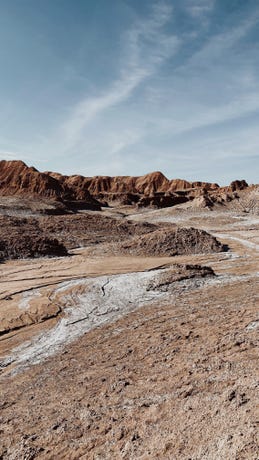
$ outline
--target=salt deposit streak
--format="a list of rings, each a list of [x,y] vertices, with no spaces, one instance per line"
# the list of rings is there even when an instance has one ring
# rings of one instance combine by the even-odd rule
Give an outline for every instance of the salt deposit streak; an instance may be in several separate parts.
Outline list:
[[[35,290],[27,292],[25,292],[22,294],[22,298],[19,303],[18,305],[19,309],[24,310],[28,310],[30,306],[30,302],[33,298],[40,297],[41,295],[41,293],[35,289]]]
[[[66,317],[62,318],[54,328],[35,337],[31,342],[27,342],[12,351],[12,355],[7,358],[8,362],[15,362],[16,366],[16,370],[24,366],[37,363],[50,356],[56,353],[64,344],[69,343],[95,327],[118,318],[132,310],[164,296],[164,294],[157,291],[147,291],[146,288],[149,282],[154,276],[154,272],[144,272],[119,275],[114,275],[109,277],[105,276],[93,279],[84,279],[61,283],[51,296],[53,300],[57,294],[62,295],[62,304],[68,305],[65,309]]]
[[[64,345],[70,343],[90,330],[103,324],[114,320],[142,306],[156,302],[159,298],[159,305],[163,301],[173,301],[174,295],[179,295],[179,287],[183,292],[189,289],[196,289],[206,285],[210,285],[234,282],[240,279],[248,278],[251,276],[232,276],[222,275],[215,278],[186,280],[175,284],[169,292],[163,292],[155,290],[146,290],[151,281],[160,276],[164,269],[150,271],[108,276],[63,282],[58,286],[52,295],[53,302],[57,295],[65,307],[65,316],[51,330],[46,331],[29,341],[14,349],[8,357],[1,362],[1,366],[5,367],[11,363],[16,364],[13,373],[40,362],[61,350]]]

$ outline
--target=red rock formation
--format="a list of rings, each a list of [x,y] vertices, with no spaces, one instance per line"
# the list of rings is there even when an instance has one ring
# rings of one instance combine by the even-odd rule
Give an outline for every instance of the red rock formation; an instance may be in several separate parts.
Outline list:
[[[29,167],[21,161],[8,161],[2,160],[0,163],[0,195],[27,195],[34,196],[34,195],[54,198],[56,199],[61,197],[62,193],[62,188],[58,180],[46,174],[38,172],[34,167]]]
[[[204,197],[205,202],[210,201],[212,207],[214,203],[224,203],[237,197],[237,191],[245,189],[248,185],[244,180],[232,182],[229,187],[220,187],[216,183],[192,182],[180,179],[169,180],[159,171],[141,176],[105,176],[85,177],[81,175],[67,176],[52,172],[41,173],[32,167],[28,167],[22,161],[0,161],[0,195],[41,196],[61,200],[71,205],[75,209],[83,208],[87,206],[93,209],[100,209],[99,200],[103,203],[125,204],[129,205],[138,203],[139,206],[148,206],[163,207],[172,206],[199,197]]]
[[[155,172],[142,176],[136,178],[136,190],[140,193],[146,195],[151,195],[157,192],[167,192],[168,190],[169,180],[160,172]]]
[[[174,179],[170,181],[168,191],[175,191],[191,189],[192,187],[192,183],[185,180],[179,179]]]
[[[82,186],[82,181],[79,180],[80,176],[77,176],[75,181],[77,185],[73,185],[73,180],[70,188],[69,185],[66,185],[65,176],[57,174],[42,173],[38,171],[33,167],[29,167],[21,161],[8,161],[2,160],[0,163],[0,196],[11,196],[15,195],[27,197],[39,197],[65,201],[69,203],[80,200],[84,203],[86,207],[93,209],[100,209],[100,204],[93,198],[91,196],[88,190]]]

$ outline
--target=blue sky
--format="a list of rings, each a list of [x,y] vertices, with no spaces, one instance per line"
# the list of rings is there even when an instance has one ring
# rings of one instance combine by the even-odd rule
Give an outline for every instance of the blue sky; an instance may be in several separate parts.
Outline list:
[[[245,178],[251,183],[258,183],[259,159],[259,0],[0,0],[0,159],[19,159],[42,170],[55,170],[66,174],[101,175],[140,175],[159,169],[170,178],[215,181],[223,185],[237,178]]]

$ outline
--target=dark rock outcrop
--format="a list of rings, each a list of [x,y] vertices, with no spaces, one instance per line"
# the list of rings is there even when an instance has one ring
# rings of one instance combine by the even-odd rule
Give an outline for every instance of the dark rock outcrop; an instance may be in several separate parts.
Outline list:
[[[56,256],[64,256],[68,255],[65,245],[56,238],[49,235],[41,228],[38,220],[31,218],[22,218],[6,217],[0,217],[0,226],[1,230],[0,235],[0,260],[30,258],[49,256],[51,257]]]
[[[216,276],[212,268],[208,266],[195,265],[185,264],[174,264],[170,269],[165,271],[149,283],[147,290],[151,290],[168,291],[174,283],[195,278],[215,277]]]
[[[0,260],[11,259],[31,258],[42,257],[55,257],[53,256],[59,257],[68,255],[67,251],[64,245],[56,239],[50,239],[46,237],[40,236],[31,238],[31,236],[27,234],[19,236],[19,239],[11,237],[6,240],[0,240]]]
[[[230,183],[229,189],[233,192],[237,191],[242,190],[248,187],[248,185],[246,181],[244,180],[236,180]]]

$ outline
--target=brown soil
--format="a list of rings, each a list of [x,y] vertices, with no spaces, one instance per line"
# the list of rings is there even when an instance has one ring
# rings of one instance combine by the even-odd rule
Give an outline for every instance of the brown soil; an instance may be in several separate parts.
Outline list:
[[[245,460],[258,460],[259,454],[257,395],[258,391],[258,271],[259,223],[254,217],[233,214],[174,212],[170,209],[131,216],[140,221],[130,224],[121,218],[121,229],[117,219],[104,219],[98,214],[89,220],[87,215],[68,216],[60,221],[56,216],[37,220],[39,227],[49,235],[61,237],[72,246],[79,243],[95,246],[94,237],[101,248],[115,240],[118,248],[128,237],[130,228],[132,241],[137,242],[160,235],[175,232],[175,222],[179,228],[191,225],[212,232],[224,244],[229,244],[229,253],[187,254],[171,257],[104,256],[89,257],[90,249],[73,250],[71,258],[10,261],[0,265],[0,311],[4,334],[0,338],[1,362],[12,353],[18,353],[21,346],[28,346],[41,336],[44,341],[65,316],[66,303],[76,310],[78,300],[86,294],[81,285],[74,284],[66,290],[65,282],[93,279],[93,303],[97,293],[102,303],[110,293],[112,307],[117,308],[116,285],[110,288],[105,277],[103,291],[95,291],[100,276],[124,273],[138,272],[139,279],[152,270],[152,281],[143,292],[142,307],[125,315],[121,313],[110,322],[97,326],[73,342],[65,344],[56,354],[36,364],[18,368],[15,361],[3,368],[1,380],[1,400],[0,457],[4,460],[55,459],[110,459]],[[145,297],[153,291],[166,296],[145,302]],[[128,295],[128,287],[126,283],[118,287]],[[142,219],[153,221],[150,225],[141,223]],[[167,221],[167,227],[158,221]]]
[[[219,287],[188,294],[166,307],[148,306],[131,314],[115,323],[90,332],[56,357],[21,374],[4,380],[2,391],[2,458],[7,459],[133,459],[195,459],[258,460],[258,420],[255,408],[258,386],[257,373],[256,330],[251,326],[255,316],[255,307],[252,298],[256,293],[251,283],[247,297],[247,283],[239,283],[223,289]],[[235,293],[237,289],[239,299],[238,303]]]

